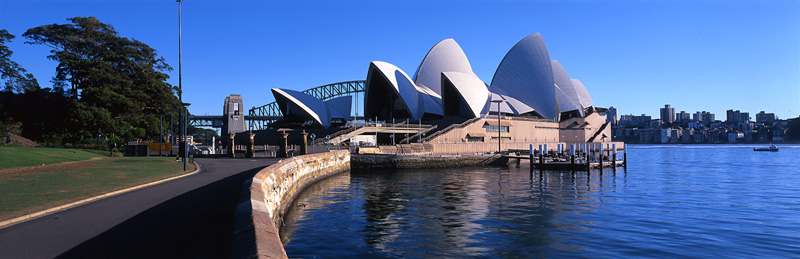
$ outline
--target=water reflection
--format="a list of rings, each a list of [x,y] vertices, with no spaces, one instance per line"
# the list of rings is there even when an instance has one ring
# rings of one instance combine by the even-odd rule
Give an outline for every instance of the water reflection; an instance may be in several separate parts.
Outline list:
[[[800,148],[789,148],[774,154],[753,154],[752,148],[736,147],[710,148],[630,148],[628,171],[582,172],[531,171],[526,164],[502,167],[411,170],[355,171],[335,176],[319,182],[297,200],[307,206],[293,206],[281,231],[287,253],[292,257],[376,258],[439,257],[590,257],[594,258],[657,257],[794,257],[800,253],[800,218],[796,217],[800,211],[800,184],[800,164],[796,163]]]
[[[615,186],[616,177],[609,178],[600,173],[531,171],[525,166],[507,168],[469,168],[426,170],[361,170],[335,176],[312,186],[298,198],[296,203],[305,205],[293,207],[287,215],[286,225],[280,231],[288,252],[306,245],[294,244],[290,237],[294,234],[296,225],[304,225],[308,232],[317,233],[313,228],[326,229],[327,219],[335,220],[335,214],[320,214],[324,207],[335,207],[340,200],[358,200],[360,211],[353,211],[345,228],[334,231],[362,239],[362,244],[370,248],[370,255],[426,257],[433,256],[462,257],[489,256],[514,257],[544,256],[557,251],[577,251],[585,247],[569,243],[570,232],[585,231],[592,223],[575,219],[580,213],[591,212],[603,202],[601,197],[607,186]],[[313,222],[312,218],[321,218],[325,220]],[[316,235],[305,233],[306,238]],[[313,247],[325,246],[318,243]]]

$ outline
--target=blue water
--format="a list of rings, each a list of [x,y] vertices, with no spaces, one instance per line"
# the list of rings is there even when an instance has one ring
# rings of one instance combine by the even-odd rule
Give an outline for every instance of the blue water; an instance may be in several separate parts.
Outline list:
[[[527,166],[459,168],[432,170],[378,170],[343,173],[319,182],[302,193],[286,216],[281,236],[289,257],[348,258],[356,257],[385,258],[545,257],[550,258],[690,257],[697,258],[721,257],[772,258],[800,257],[800,146],[785,146],[778,152],[752,152],[753,146],[631,146],[628,151],[629,166],[627,171],[584,172],[530,171]]]

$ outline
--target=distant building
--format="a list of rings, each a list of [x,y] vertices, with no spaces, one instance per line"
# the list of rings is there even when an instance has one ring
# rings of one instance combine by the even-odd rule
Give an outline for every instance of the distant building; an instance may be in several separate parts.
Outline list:
[[[688,122],[690,119],[690,114],[684,111],[679,112],[681,113],[676,114],[676,120],[679,122]]]
[[[732,124],[748,122],[750,121],[750,117],[748,112],[742,112],[739,110],[732,110],[732,109],[726,111],[726,123]]]
[[[661,128],[664,123],[662,120],[658,119],[654,120],[651,120],[650,123],[649,128],[652,128],[657,129]]]
[[[669,143],[669,141],[672,135],[672,129],[666,128],[668,129],[661,129],[660,132],[660,142],[658,143]]]
[[[615,107],[611,106],[611,107],[607,109],[609,110],[607,114],[606,115],[606,122],[610,122],[613,125],[617,125],[618,123],[617,114],[618,116],[617,110]]]
[[[648,115],[643,114],[640,116],[638,116],[630,114],[631,115],[621,115],[620,118],[618,122],[620,126],[627,127],[637,127],[646,128],[650,127],[651,120],[651,116],[646,116]]]
[[[692,139],[695,131],[693,128],[686,128],[688,129],[683,129],[681,140],[682,143],[692,143]]]
[[[765,113],[765,111],[761,111],[757,114],[756,115],[756,122],[759,123],[769,123],[776,120],[775,114],[773,113]]]
[[[698,111],[697,112],[693,114],[693,119],[694,121],[709,122],[709,123],[715,121],[715,115],[706,111],[701,111],[703,112]]]
[[[660,109],[660,118],[664,123],[669,124],[675,122],[675,109],[671,108],[669,104],[666,104],[665,107]]]
[[[744,138],[744,133],[740,131],[730,131],[732,132],[728,132],[728,142],[733,143],[735,143]]]
[[[702,117],[702,121],[705,122],[711,123],[716,121],[715,116],[715,114],[708,112],[704,111],[701,113],[703,113]]]
[[[705,131],[695,131],[693,135],[693,139],[694,143],[705,143],[707,140],[707,132]]]

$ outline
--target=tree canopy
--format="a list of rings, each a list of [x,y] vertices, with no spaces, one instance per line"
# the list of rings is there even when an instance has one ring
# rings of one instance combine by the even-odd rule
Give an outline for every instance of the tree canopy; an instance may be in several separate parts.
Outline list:
[[[32,92],[39,88],[38,81],[29,73],[17,63],[11,60],[11,56],[13,53],[5,43],[10,42],[16,37],[4,29],[0,29],[0,79],[5,82],[4,91],[11,91],[20,93],[25,92]]]
[[[48,58],[57,62],[56,73],[52,81],[54,85],[53,92],[61,93],[68,100],[67,125],[52,125],[56,128],[68,133],[64,141],[74,141],[90,138],[99,134],[106,135],[114,134],[124,139],[137,138],[146,139],[159,136],[159,114],[176,115],[180,104],[176,96],[177,88],[166,82],[169,77],[166,72],[173,70],[157,52],[146,44],[134,39],[121,37],[111,25],[103,23],[94,17],[75,17],[67,20],[71,23],[45,25],[29,29],[22,35],[27,39],[26,44],[44,45],[51,48]]]

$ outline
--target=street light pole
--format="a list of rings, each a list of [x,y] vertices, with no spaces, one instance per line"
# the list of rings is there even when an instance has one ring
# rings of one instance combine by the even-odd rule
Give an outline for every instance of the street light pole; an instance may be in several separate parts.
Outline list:
[[[179,103],[181,104],[178,121],[179,121],[179,150],[183,159],[184,167],[184,171],[186,171],[186,156],[187,151],[186,144],[185,136],[186,126],[185,119],[184,115],[185,107],[182,101],[182,52],[181,45],[182,37],[181,16],[181,12],[182,0],[176,0],[179,4],[179,17],[178,21],[179,25]]]
[[[500,100],[493,100],[490,102],[497,103],[497,109],[498,123],[497,127],[498,133],[498,154],[501,153],[501,126],[500,122],[501,118],[501,113],[500,104],[506,102],[506,100],[498,99]]]

